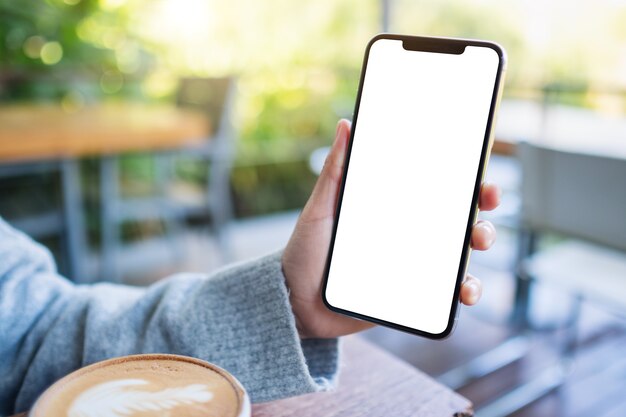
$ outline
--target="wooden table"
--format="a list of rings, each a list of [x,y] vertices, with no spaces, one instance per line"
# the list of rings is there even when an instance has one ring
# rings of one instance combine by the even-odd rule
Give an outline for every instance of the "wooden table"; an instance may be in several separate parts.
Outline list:
[[[41,171],[43,166],[48,170],[59,170],[61,174],[63,198],[63,220],[68,245],[70,277],[77,279],[84,278],[81,265],[85,255],[86,240],[84,226],[80,177],[78,161],[81,157],[94,156],[101,157],[101,202],[106,205],[109,200],[105,192],[115,189],[109,176],[115,155],[128,152],[147,152],[176,149],[199,144],[209,136],[210,128],[207,118],[200,112],[177,108],[173,106],[122,102],[87,106],[77,111],[69,112],[57,105],[42,105],[32,104],[0,106],[0,176],[18,175]]]
[[[317,416],[332,417],[336,416],[355,417],[389,416],[398,417],[468,417],[473,415],[472,404],[468,400],[435,381],[417,369],[377,347],[359,336],[345,337],[343,349],[341,371],[338,389],[332,392],[310,394],[283,400],[252,405],[253,417],[300,417]]]
[[[0,106],[0,163],[40,160],[51,160],[72,157],[97,156],[135,151],[171,149],[196,144],[206,138],[209,131],[208,119],[201,113],[163,105],[151,105],[136,103],[111,103],[108,104],[88,106],[76,112],[65,112],[62,107],[53,105],[34,105]]]

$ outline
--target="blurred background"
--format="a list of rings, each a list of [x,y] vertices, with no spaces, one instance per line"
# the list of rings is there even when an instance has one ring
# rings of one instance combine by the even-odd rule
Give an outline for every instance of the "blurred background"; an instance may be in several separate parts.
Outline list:
[[[504,191],[501,209],[484,216],[497,224],[499,236],[493,251],[473,254],[470,270],[484,280],[484,297],[479,307],[464,309],[455,335],[443,342],[432,342],[384,329],[369,330],[364,336],[467,396],[475,403],[478,416],[620,416],[626,414],[626,328],[623,316],[626,309],[626,8],[625,0],[538,1],[506,0],[318,0],[314,1],[120,0],[0,0],[0,215],[52,249],[62,272],[77,282],[111,281],[143,286],[175,271],[209,271],[226,263],[266,253],[284,246],[316,179],[339,117],[351,118],[365,43],[378,32],[387,31],[408,34],[493,39],[508,51],[508,72],[487,179],[500,184]]]

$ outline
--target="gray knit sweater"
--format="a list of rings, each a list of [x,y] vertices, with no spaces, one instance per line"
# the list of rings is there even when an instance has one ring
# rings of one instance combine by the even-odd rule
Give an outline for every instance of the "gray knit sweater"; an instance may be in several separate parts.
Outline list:
[[[182,354],[197,357],[214,363],[233,373],[247,389],[254,403],[326,389],[332,385],[336,376],[338,351],[336,339],[299,340],[290,306],[281,268],[280,253],[230,267],[209,275],[197,274],[178,274],[145,289],[113,284],[75,285],[57,274],[52,258],[47,250],[0,220],[0,416],[26,410],[31,406],[39,394],[55,381],[77,368],[108,358],[129,354],[157,352]]]

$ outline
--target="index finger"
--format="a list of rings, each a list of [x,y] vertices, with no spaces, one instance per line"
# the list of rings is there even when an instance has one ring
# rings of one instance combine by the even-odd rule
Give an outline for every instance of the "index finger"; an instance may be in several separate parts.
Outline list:
[[[479,198],[479,209],[485,211],[489,211],[495,209],[500,203],[501,192],[500,188],[496,185],[491,183],[483,183],[481,187]]]

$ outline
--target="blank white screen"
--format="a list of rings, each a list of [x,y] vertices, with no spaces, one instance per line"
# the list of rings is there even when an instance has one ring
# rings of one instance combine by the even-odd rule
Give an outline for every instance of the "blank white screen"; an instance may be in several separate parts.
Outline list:
[[[447,327],[480,158],[499,61],[498,53],[490,48],[469,46],[459,55],[404,50],[401,40],[381,39],[371,46],[364,81],[326,290],[326,299],[332,306],[434,334],[441,334]]]

